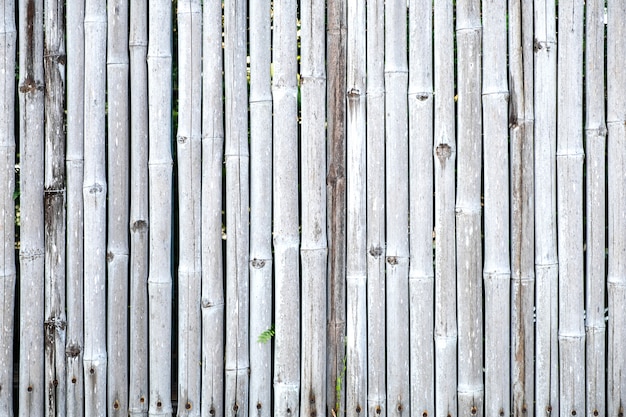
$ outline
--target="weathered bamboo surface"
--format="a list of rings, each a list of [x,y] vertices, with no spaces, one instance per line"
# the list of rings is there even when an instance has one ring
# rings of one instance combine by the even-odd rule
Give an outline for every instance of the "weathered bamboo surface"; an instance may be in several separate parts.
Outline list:
[[[0,416],[248,416],[589,417],[622,417],[626,400],[626,263],[626,140],[625,3],[617,0],[254,0],[201,1],[197,0],[5,0],[0,7],[0,228],[4,240],[0,257]]]

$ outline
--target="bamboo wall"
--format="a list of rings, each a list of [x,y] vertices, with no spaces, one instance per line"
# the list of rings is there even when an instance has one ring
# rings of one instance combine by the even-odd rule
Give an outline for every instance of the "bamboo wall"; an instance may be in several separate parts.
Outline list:
[[[0,416],[245,416],[594,417],[623,417],[626,392],[626,2],[620,0],[178,0],[3,0],[0,17],[0,228],[5,246],[0,258]]]

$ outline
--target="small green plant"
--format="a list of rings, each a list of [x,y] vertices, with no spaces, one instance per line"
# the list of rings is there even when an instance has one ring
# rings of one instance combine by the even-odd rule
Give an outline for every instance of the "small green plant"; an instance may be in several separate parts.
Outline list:
[[[264,343],[264,344],[270,341],[273,336],[274,338],[275,334],[275,327],[273,323],[269,328],[263,331],[258,337],[257,341],[260,343]]]
[[[344,338],[344,346],[343,365],[341,373],[337,376],[336,383],[336,401],[335,408],[331,410],[335,417],[340,414],[341,400],[341,396],[343,381],[346,371],[346,360],[347,362],[346,346],[347,342]]]

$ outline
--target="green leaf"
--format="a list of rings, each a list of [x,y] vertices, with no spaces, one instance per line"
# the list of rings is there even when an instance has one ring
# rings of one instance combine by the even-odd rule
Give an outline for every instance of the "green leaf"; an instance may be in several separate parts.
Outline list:
[[[263,331],[258,337],[257,341],[260,343],[266,343],[270,341],[271,339],[275,334],[275,327],[273,323],[269,328]]]

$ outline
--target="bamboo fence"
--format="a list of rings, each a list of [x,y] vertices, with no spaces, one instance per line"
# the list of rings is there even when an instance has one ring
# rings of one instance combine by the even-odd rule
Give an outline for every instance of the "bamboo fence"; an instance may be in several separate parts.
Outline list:
[[[0,8],[0,223],[4,243],[0,263],[0,416],[203,416],[261,416],[576,417],[623,417],[626,400],[626,266],[626,70],[626,3],[619,0],[368,0],[173,0],[66,0],[5,0]]]

